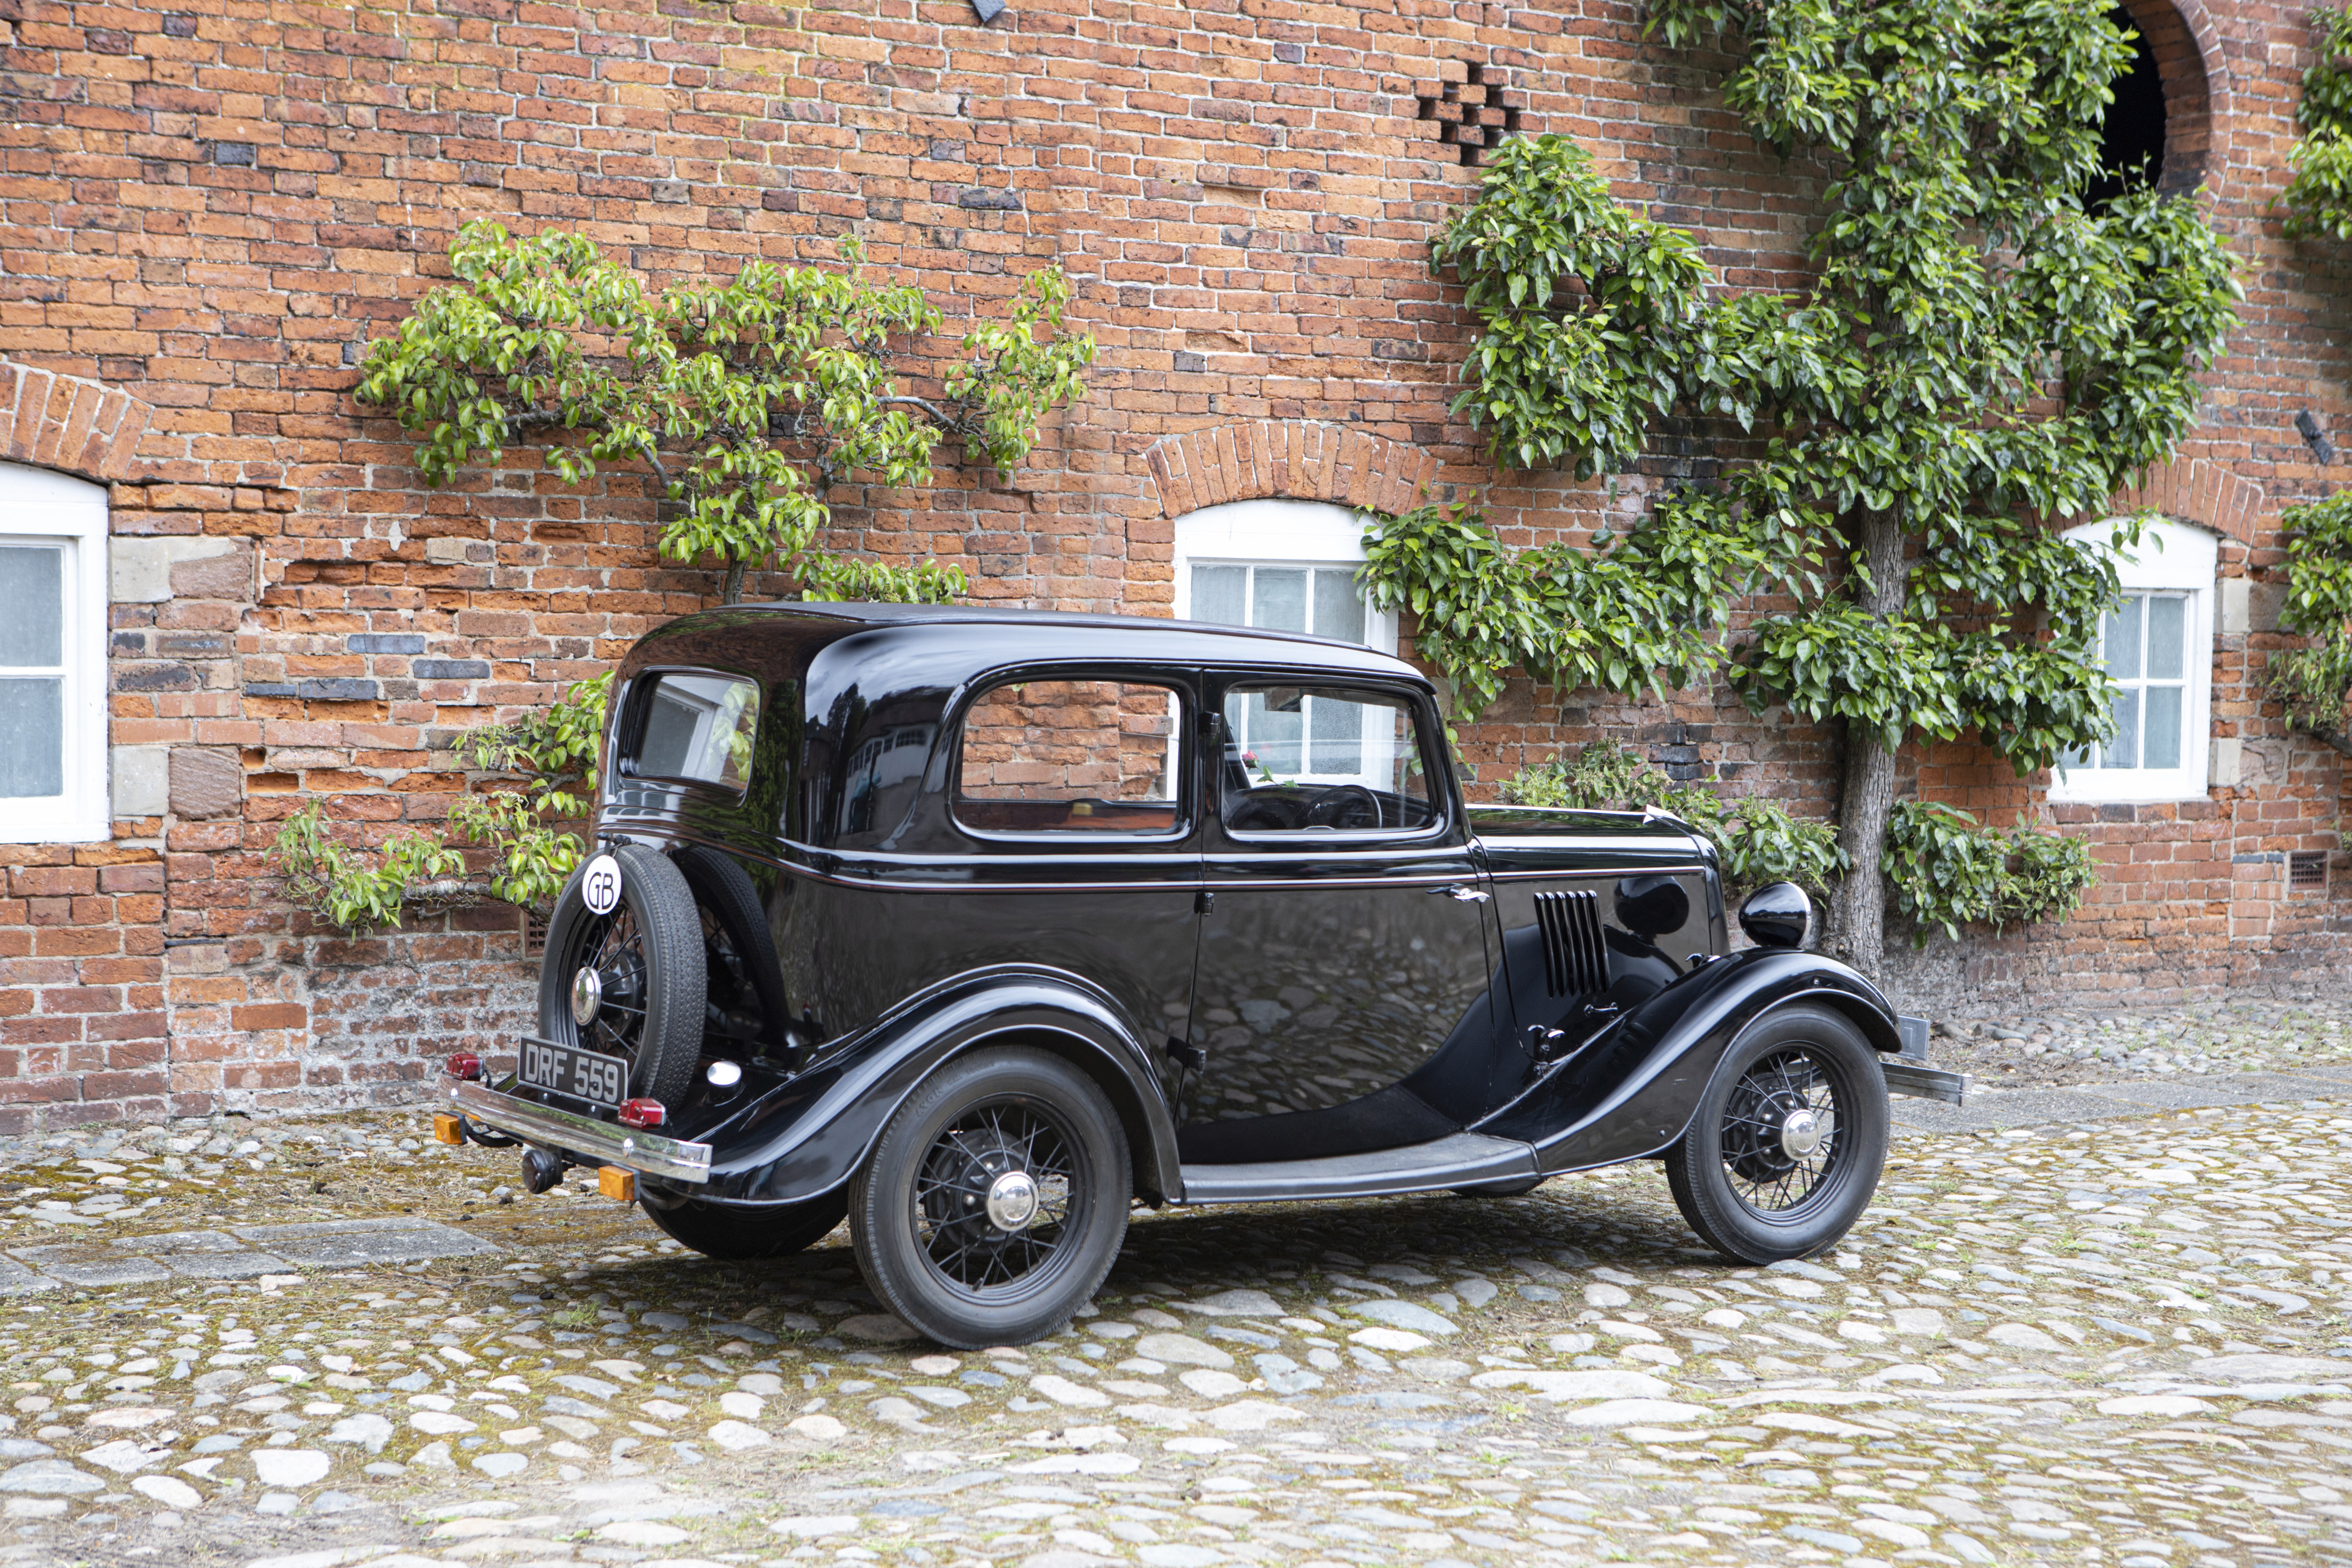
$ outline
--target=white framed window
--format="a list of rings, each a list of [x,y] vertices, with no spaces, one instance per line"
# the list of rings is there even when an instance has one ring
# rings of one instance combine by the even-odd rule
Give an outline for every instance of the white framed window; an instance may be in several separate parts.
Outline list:
[[[1175,614],[1181,619],[1299,632],[1358,643],[1393,656],[1398,642],[1393,615],[1370,609],[1354,582],[1363,561],[1364,514],[1353,509],[1328,503],[1283,500],[1255,500],[1205,508],[1178,519],[1174,530]]]
[[[2096,653],[2115,687],[2113,700],[2116,731],[2113,741],[2064,758],[2052,783],[2049,798],[2060,802],[2134,803],[2205,798],[2209,791],[2210,705],[2217,562],[2217,538],[2204,530],[2160,520],[2145,526],[2137,548],[2114,552],[2112,523],[2104,521],[2069,530],[2065,537],[2087,549],[2113,553],[2124,597],[2102,620]]]
[[[98,842],[110,837],[107,752],[108,517],[104,489],[41,469],[0,463],[0,841],[21,843]]]

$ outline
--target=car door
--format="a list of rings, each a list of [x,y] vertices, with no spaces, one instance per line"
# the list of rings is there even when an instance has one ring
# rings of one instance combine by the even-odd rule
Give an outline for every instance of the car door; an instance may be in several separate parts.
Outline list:
[[[1187,1162],[1219,1163],[1317,1157],[1417,1142],[1453,1132],[1475,1115],[1496,1064],[1486,889],[1468,838],[1433,710],[1421,692],[1354,679],[1210,676],[1210,817],[1179,1144]]]

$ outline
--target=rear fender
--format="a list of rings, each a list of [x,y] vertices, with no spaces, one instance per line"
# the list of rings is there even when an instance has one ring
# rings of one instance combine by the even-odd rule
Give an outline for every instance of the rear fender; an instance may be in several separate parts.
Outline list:
[[[888,1119],[924,1078],[951,1058],[985,1047],[1020,1045],[1047,1049],[1067,1058],[1103,1086],[1128,1132],[1137,1189],[1147,1195],[1173,1196],[1181,1191],[1172,1121],[1147,1047],[1125,1026],[1109,1000],[1081,979],[1053,972],[996,972],[959,977],[895,1009],[850,1043],[820,1052],[811,1065],[699,1135],[713,1146],[710,1180],[695,1195],[725,1203],[751,1205],[797,1202],[837,1189],[853,1176]]]
[[[1868,979],[1843,963],[1820,955],[1780,949],[1753,949],[1705,965],[1646,999],[1572,1058],[1543,1076],[1517,1100],[1475,1129],[1488,1135],[1518,1139],[1536,1146],[1539,1168],[1549,1173],[1603,1165],[1659,1152],[1680,1138],[1718,1064],[1740,1034],[1767,1015],[1800,1002],[1830,1006],[1854,1022],[1875,1049],[1899,1052],[1900,1034],[1890,1004]]]

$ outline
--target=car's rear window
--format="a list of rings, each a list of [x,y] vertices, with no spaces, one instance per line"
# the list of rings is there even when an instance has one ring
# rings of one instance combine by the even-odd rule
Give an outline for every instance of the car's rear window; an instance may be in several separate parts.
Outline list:
[[[1165,686],[1107,680],[1035,680],[1002,684],[983,693],[968,710],[961,736],[954,816],[964,827],[989,833],[1162,834],[1180,827],[1180,804],[1175,785],[1183,707],[1176,691]]]
[[[737,789],[748,784],[760,707],[759,688],[750,679],[706,673],[663,672],[651,678],[631,770],[639,776],[695,780]]]

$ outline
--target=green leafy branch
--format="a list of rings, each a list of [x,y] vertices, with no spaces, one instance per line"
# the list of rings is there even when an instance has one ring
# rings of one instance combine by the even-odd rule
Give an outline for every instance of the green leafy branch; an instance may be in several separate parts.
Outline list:
[[[2008,836],[1978,826],[1973,815],[1944,805],[1903,800],[1893,806],[1882,866],[1900,910],[1914,920],[1914,946],[1925,946],[1933,929],[1958,942],[1961,926],[1981,922],[1999,930],[2008,924],[2064,920],[2073,913],[2097,876],[2090,847],[2083,839],[2029,827],[2021,817]]]
[[[2352,705],[2352,489],[2319,501],[2284,509],[2281,520],[2287,537],[2287,592],[2281,614],[2281,627],[2315,639],[2311,645],[2271,657],[2266,674],[2270,692],[2284,703],[2291,725],[2352,756],[2352,724],[2347,724],[2347,705]]]
[[[519,787],[462,795],[451,808],[450,822],[473,845],[489,847],[493,858],[485,879],[467,880],[464,854],[444,835],[417,829],[396,835],[373,855],[336,843],[326,832],[321,804],[314,800],[285,823],[272,847],[289,900],[346,931],[399,925],[404,903],[448,904],[469,901],[485,890],[499,900],[531,909],[551,906],[584,851],[581,837],[561,825],[584,816],[594,796],[611,673],[572,684],[550,707],[506,725],[479,728],[460,738],[456,751],[478,768],[519,777]]]
[[[2289,214],[2284,227],[2288,237],[2323,237],[2352,239],[2352,5],[2315,10],[2311,18],[2317,32],[2316,62],[2305,72],[2296,118],[2304,135],[2287,153],[2291,180],[2278,200]]]
[[[772,562],[820,595],[934,602],[964,591],[959,567],[841,562],[815,542],[832,518],[825,498],[835,485],[860,473],[888,488],[928,483],[939,444],[952,439],[997,472],[1010,474],[1033,449],[1041,418],[1085,394],[1082,374],[1097,355],[1093,338],[1063,331],[1068,283],[1056,267],[1024,279],[1004,321],[975,326],[934,397],[908,388],[908,369],[945,323],[919,287],[869,280],[855,238],[843,242],[844,268],[782,268],[755,259],[721,283],[679,283],[657,293],[583,237],[555,228],[521,239],[484,220],[465,226],[450,247],[456,282],[429,290],[393,333],[370,344],[357,395],[423,437],[417,467],[429,485],[446,484],[470,463],[496,464],[509,445],[549,434],[548,463],[569,484],[586,481],[606,462],[644,460],[675,510],[665,515],[658,549],[671,560],[715,557],[725,566],[724,599],[734,603],[749,569]]]
[[[1597,742],[1519,772],[1501,784],[1500,793],[1507,803],[1533,805],[1639,810],[1655,806],[1680,817],[1715,844],[1726,880],[1735,891],[1781,880],[1794,881],[1821,896],[1843,876],[1847,864],[1832,823],[1795,816],[1778,803],[1760,796],[1726,797],[1702,785],[1676,782],[1630,749],[1611,742]]]

